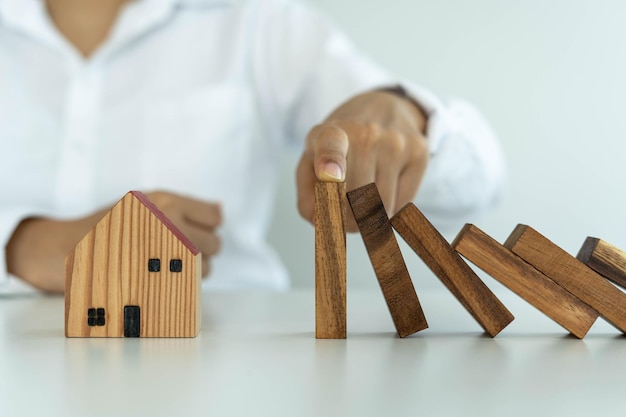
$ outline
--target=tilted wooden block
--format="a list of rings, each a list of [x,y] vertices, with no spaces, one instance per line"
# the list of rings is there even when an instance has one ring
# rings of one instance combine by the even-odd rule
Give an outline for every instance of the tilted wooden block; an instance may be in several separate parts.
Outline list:
[[[118,202],[77,245],[66,259],[65,316],[65,332],[67,337],[195,337],[200,330],[201,314],[201,253],[163,213],[140,192],[130,191]]]
[[[514,319],[511,313],[463,260],[444,238],[413,203],[409,203],[391,218],[391,223],[395,229],[458,300],[490,336],[494,337]]]
[[[597,311],[606,320],[621,331],[626,334],[626,295],[593,270],[530,227],[525,225],[518,225],[503,245],[509,249],[542,272],[551,279]]]
[[[625,252],[601,239],[588,236],[576,257],[601,275],[624,288],[626,288],[626,252]]]
[[[346,242],[345,219],[345,183],[327,182],[317,182],[315,189],[315,288],[316,308],[316,338],[324,338],[337,339],[346,338]]]
[[[503,246],[474,225],[466,224],[451,245],[463,256],[559,324],[575,336],[582,339],[599,316],[596,311],[532,266]]]
[[[359,229],[397,331],[400,337],[404,337],[429,327],[427,323],[408,271],[381,199],[375,184],[372,183],[346,193]]]

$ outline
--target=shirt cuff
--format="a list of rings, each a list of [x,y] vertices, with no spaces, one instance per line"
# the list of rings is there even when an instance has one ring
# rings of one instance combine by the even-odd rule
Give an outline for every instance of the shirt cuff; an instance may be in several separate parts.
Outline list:
[[[454,123],[454,118],[449,116],[446,106],[440,98],[427,89],[411,82],[407,81],[401,83],[399,87],[409,99],[415,102],[423,111],[427,117],[426,137],[428,141],[431,158],[436,155],[443,145],[444,140],[458,131]]]

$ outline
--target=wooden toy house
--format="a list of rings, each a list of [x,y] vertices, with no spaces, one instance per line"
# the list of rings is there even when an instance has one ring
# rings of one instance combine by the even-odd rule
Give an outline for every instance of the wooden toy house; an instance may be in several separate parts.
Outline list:
[[[122,198],[77,245],[66,259],[65,328],[66,337],[196,337],[199,331],[201,322],[201,253],[163,213],[140,192],[131,191]]]

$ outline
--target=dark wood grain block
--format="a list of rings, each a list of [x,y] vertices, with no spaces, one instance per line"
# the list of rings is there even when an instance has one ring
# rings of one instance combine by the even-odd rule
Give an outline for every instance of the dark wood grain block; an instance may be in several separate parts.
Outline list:
[[[399,336],[404,337],[427,328],[428,325],[395,236],[390,222],[375,184],[373,183],[348,192],[347,196],[356,221],[393,321]]]
[[[575,336],[582,339],[598,317],[598,312],[592,308],[496,241],[474,225],[466,224],[451,245],[464,257],[562,326]]]
[[[346,338],[347,331],[346,326],[346,242],[345,219],[345,183],[329,182],[317,182],[315,189],[315,278],[316,338],[337,339]]]
[[[601,239],[588,236],[577,255],[578,259],[597,272],[601,275],[623,288],[626,288],[626,252],[616,247]]]
[[[551,279],[597,311],[606,320],[621,331],[626,334],[626,295],[597,273],[535,230],[527,225],[518,225],[503,245],[509,249],[542,272]]]
[[[511,322],[514,318],[512,314],[474,272],[413,203],[409,203],[391,218],[391,222],[393,227],[474,318],[491,337],[495,336]]]

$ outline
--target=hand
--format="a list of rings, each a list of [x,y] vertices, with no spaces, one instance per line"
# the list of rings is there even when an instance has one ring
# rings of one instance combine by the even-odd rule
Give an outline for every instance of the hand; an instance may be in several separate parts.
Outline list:
[[[346,102],[333,112],[326,121],[312,129],[307,138],[305,148],[297,169],[298,208],[301,215],[313,223],[314,211],[314,189],[316,181],[345,181],[349,191],[372,182],[376,183],[388,215],[392,215],[404,205],[414,199],[428,163],[428,146],[423,133],[426,125],[426,118],[413,102],[397,95],[382,91],[362,94]],[[359,231],[354,218],[348,208],[347,230],[351,232]]]
[[[108,208],[79,219],[61,221],[43,218],[26,219],[17,228],[6,246],[7,264],[8,272],[22,279],[42,291],[53,293],[63,293],[65,286],[65,257],[74,247],[97,223],[109,209]],[[220,240],[215,230],[222,222],[220,205],[201,201],[166,192],[153,192],[145,195],[202,251],[202,274],[207,277],[210,267],[210,259],[220,250]]]
[[[210,259],[218,253],[221,246],[221,242],[215,230],[222,224],[222,217],[220,205],[208,202],[193,199],[166,192],[159,191],[145,194],[149,200],[153,202],[181,231],[202,252],[202,276],[207,277],[210,271]]]

